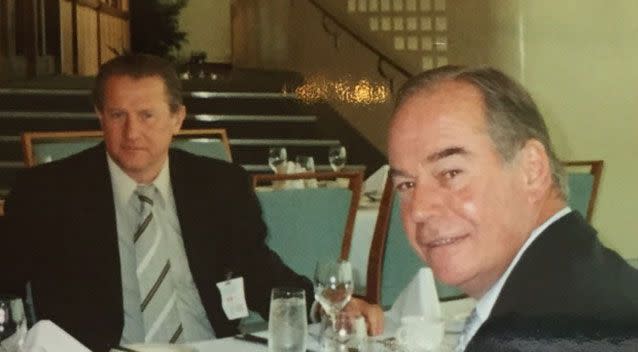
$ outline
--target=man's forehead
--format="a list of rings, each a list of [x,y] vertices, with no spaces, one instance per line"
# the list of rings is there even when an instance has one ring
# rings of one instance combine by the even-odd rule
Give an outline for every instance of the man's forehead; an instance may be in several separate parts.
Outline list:
[[[402,130],[415,128],[429,129],[433,126],[444,124],[451,124],[460,127],[468,127],[477,132],[486,132],[485,106],[483,95],[478,89],[469,83],[457,81],[444,81],[433,87],[414,93],[405,100],[395,112],[390,127],[391,132],[390,137],[392,139],[392,130],[398,128]]]

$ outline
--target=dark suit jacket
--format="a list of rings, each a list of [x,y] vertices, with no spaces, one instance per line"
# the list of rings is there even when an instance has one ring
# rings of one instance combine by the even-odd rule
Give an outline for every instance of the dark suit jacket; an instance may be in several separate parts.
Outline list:
[[[94,351],[105,351],[120,341],[123,325],[123,311],[121,279],[113,194],[103,144],[64,160],[28,169],[19,177],[6,204],[6,219],[10,234],[3,236],[4,258],[14,265],[10,272],[2,272],[0,293],[24,294],[25,282],[32,282],[37,319],[50,319]],[[244,276],[246,296],[249,308],[268,318],[270,289],[275,286],[293,286],[306,288],[307,297],[312,297],[312,284],[286,267],[277,255],[264,244],[267,228],[261,218],[261,210],[246,173],[241,167],[171,149],[170,156],[170,175],[188,263],[208,317],[218,337],[228,336],[236,332],[238,321],[228,321],[223,312],[216,283],[223,280],[229,271],[235,277]]]
[[[551,225],[528,247],[506,281],[489,317],[470,342],[465,351],[638,351],[638,271],[632,268],[616,253],[604,247],[598,239],[596,231],[576,212],[571,212]]]

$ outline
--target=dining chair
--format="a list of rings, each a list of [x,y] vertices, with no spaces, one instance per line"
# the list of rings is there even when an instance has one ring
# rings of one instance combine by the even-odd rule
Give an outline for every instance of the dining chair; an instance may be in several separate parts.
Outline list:
[[[262,209],[262,216],[268,228],[267,245],[280,256],[286,265],[299,274],[312,279],[317,261],[332,258],[348,259],[349,255],[355,218],[361,194],[362,180],[362,172],[328,172],[322,173],[271,174],[256,174],[252,176],[253,186]],[[265,328],[265,323],[255,312],[250,312],[250,316],[241,320],[240,330],[248,332]],[[295,189],[275,187],[271,185],[283,185],[287,181],[307,181],[309,180],[325,183],[334,187],[324,187]],[[339,186],[344,184],[343,180],[347,181],[347,187]],[[272,187],[263,187],[264,183]]]
[[[567,172],[569,193],[568,196],[568,203],[571,208],[580,212],[585,217],[588,222],[591,222],[592,217],[597,197],[601,177],[604,164],[603,160],[592,160],[590,161],[569,161],[563,162]]]
[[[409,284],[420,268],[427,266],[417,255],[410,245],[405,234],[400,214],[400,201],[395,195],[391,177],[387,177],[384,189],[381,197],[378,215],[376,221],[369,254],[366,284],[366,301],[373,303],[377,303],[384,307],[390,307],[404,288]],[[466,297],[459,289],[444,284],[435,279],[438,297],[440,301],[448,301]]]
[[[253,186],[257,188],[260,184],[280,181],[301,180],[315,180],[319,182],[335,180],[347,180],[347,187],[327,187],[258,191],[257,196],[261,205],[264,219],[268,228],[267,244],[280,255],[286,264],[298,273],[312,278],[317,259],[333,257],[347,260],[349,255],[355,218],[361,194],[362,180],[362,172],[328,172],[324,173],[274,174],[253,174]],[[342,182],[331,181],[333,186]]]
[[[22,146],[25,165],[29,167],[67,157],[99,144],[103,139],[103,131],[95,130],[93,131],[57,131],[23,132],[22,137]],[[171,146],[199,155],[228,161],[232,160],[227,134],[224,129],[183,129],[174,136]]]

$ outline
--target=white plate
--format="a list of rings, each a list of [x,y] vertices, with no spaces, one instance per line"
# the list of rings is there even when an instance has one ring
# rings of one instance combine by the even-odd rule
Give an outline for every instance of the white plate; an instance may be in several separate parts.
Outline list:
[[[166,344],[133,344],[125,346],[138,352],[196,352],[196,349],[191,347],[182,345]]]

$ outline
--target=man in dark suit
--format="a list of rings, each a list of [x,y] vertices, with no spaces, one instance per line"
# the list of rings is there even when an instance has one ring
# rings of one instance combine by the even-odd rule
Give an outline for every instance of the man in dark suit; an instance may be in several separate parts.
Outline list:
[[[458,287],[477,300],[477,305],[468,319],[459,340],[458,351],[577,350],[634,350],[638,344],[638,272],[627,264],[619,255],[601,244],[593,228],[567,206],[564,171],[553,150],[545,123],[533,100],[525,90],[501,72],[487,68],[476,69],[448,66],[423,73],[407,81],[398,95],[389,134],[389,159],[393,181],[401,200],[402,219],[411,245],[442,282]]]
[[[96,80],[94,92],[95,106],[104,134],[104,143],[66,159],[26,170],[18,179],[6,204],[6,220],[12,235],[4,237],[5,259],[14,267],[0,279],[0,292],[23,295],[25,284],[31,282],[37,319],[50,319],[94,351],[105,351],[114,345],[138,342],[188,342],[232,335],[237,332],[238,320],[222,306],[222,301],[237,303],[243,295],[237,294],[223,297],[217,284],[242,278],[248,308],[268,317],[270,292],[273,287],[288,286],[303,288],[310,303],[313,297],[312,282],[290,270],[264,242],[267,231],[246,172],[239,166],[170,149],[171,137],[179,131],[186,114],[182,101],[180,82],[172,66],[164,60],[149,55],[128,55],[113,59],[102,66]],[[355,299],[351,308],[367,316],[373,333],[380,330],[381,309]]]

